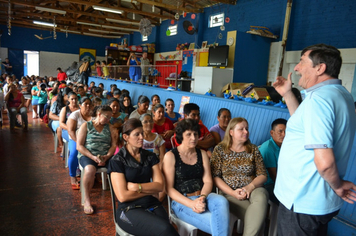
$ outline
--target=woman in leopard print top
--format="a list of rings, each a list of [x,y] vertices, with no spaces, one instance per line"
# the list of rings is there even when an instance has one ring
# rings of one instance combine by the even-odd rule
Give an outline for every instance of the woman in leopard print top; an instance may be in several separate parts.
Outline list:
[[[231,212],[244,222],[244,231],[243,235],[258,235],[262,228],[266,215],[267,209],[268,195],[267,191],[263,188],[263,183],[267,181],[267,174],[262,157],[257,147],[250,142],[249,138],[248,123],[246,119],[239,117],[231,120],[227,128],[223,141],[216,146],[213,153],[211,161],[211,168],[215,184],[222,192],[222,194],[229,200]]]

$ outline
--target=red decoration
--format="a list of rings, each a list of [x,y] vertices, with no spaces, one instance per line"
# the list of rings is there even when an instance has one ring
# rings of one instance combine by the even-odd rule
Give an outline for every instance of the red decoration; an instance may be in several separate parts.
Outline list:
[[[193,29],[192,25],[191,27],[190,25],[188,28],[189,31],[192,31]]]
[[[174,25],[175,21],[173,20],[171,20],[171,24]]]
[[[230,22],[230,18],[228,17],[226,17],[225,20],[226,23],[229,23]]]
[[[187,13],[185,11],[183,14],[184,19],[186,17]]]
[[[196,17],[195,13],[194,15],[193,13],[191,16],[191,19],[195,19]]]

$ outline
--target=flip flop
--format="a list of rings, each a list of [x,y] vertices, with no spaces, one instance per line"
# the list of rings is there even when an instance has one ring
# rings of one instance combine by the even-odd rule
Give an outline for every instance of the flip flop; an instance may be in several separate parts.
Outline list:
[[[91,205],[89,206],[84,206],[84,212],[86,215],[90,215],[94,213],[94,210],[92,206]]]
[[[71,184],[72,189],[75,190],[80,190],[80,184],[79,183],[77,184]]]

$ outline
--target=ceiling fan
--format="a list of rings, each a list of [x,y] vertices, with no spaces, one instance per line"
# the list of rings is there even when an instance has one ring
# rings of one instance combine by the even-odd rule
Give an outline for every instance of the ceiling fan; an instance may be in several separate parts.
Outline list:
[[[52,36],[44,37],[43,38],[42,33],[39,37],[37,34],[34,34],[34,36],[41,40],[45,39],[52,38]]]

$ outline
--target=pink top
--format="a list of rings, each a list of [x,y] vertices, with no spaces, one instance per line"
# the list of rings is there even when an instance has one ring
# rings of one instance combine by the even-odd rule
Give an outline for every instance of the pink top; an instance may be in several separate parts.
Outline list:
[[[22,93],[18,92],[17,97],[10,101],[10,100],[9,98],[8,105],[10,108],[13,107],[17,108],[21,105],[22,101],[22,99],[21,99],[23,95]]]

